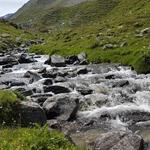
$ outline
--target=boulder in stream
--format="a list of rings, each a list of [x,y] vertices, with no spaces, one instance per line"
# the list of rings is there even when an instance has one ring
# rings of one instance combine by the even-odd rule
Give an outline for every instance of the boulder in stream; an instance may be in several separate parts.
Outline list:
[[[53,119],[58,118],[56,119],[67,121],[73,120],[77,117],[76,116],[79,106],[79,99],[77,95],[73,94],[61,94],[57,95],[53,95],[55,96],[49,98],[44,102],[43,107],[46,112],[48,120],[49,119]]]
[[[66,65],[65,60],[62,56],[58,55],[53,55],[49,57],[49,59],[44,63],[46,64],[50,64],[48,65],[59,67],[65,67]]]

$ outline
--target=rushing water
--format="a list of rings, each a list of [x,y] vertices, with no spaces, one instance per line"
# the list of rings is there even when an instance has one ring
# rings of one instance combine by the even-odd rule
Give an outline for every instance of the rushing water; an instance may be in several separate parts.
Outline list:
[[[94,119],[97,122],[104,122],[108,124],[110,129],[128,130],[132,126],[138,127],[148,125],[150,125],[150,74],[145,75],[141,74],[138,74],[129,67],[112,64],[95,64],[97,65],[79,66],[69,66],[62,68],[57,68],[63,70],[72,71],[76,69],[86,67],[90,70],[88,74],[80,75],[71,78],[67,78],[66,85],[69,83],[74,84],[75,88],[71,88],[72,92],[78,94],[75,87],[81,85],[89,88],[93,90],[93,93],[85,96],[81,96],[81,104],[82,106],[78,114],[78,118],[82,120],[83,119],[90,120]],[[21,87],[29,88],[30,89],[34,88],[38,88],[39,92],[43,92],[42,88],[42,79],[36,82],[30,84],[28,80],[24,78],[24,74],[28,71],[39,72],[37,71],[44,67],[48,70],[52,69],[53,67],[44,64],[48,57],[49,56],[37,56],[34,58],[38,61],[33,63],[27,64],[19,64],[12,67],[12,72],[6,73],[0,77],[1,89],[6,87],[2,85],[4,81],[10,81],[12,80],[23,81],[27,84]],[[10,88],[14,89],[17,87],[12,87]]]

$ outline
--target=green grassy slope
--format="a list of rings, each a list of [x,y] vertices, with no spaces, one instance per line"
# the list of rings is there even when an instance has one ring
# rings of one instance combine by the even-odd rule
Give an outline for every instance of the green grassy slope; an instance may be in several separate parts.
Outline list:
[[[40,4],[39,6],[41,10],[37,15],[38,17],[34,22],[37,28],[47,33],[43,35],[46,40],[45,45],[39,45],[31,47],[31,52],[44,53],[57,53],[67,56],[65,55],[75,54],[83,51],[87,52],[89,60],[93,62],[111,62],[120,63],[133,66],[139,73],[146,73],[150,72],[150,57],[149,53],[150,49],[150,29],[145,29],[150,27],[150,0],[106,0],[93,0],[71,6],[58,5],[47,5],[46,9],[42,10]],[[29,16],[37,14],[34,12],[30,15],[21,15],[14,20],[20,22],[20,18],[23,20],[29,20]]]
[[[24,42],[29,40],[30,39],[31,39],[35,37],[31,34],[22,30],[17,28],[14,24],[9,23],[5,21],[0,20],[0,52],[4,51],[9,48],[13,48],[15,46],[20,45],[21,42]]]

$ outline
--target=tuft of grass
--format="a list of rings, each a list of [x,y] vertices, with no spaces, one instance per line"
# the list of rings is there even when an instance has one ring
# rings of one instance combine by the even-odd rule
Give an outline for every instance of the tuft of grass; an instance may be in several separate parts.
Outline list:
[[[59,131],[49,131],[47,127],[46,126],[44,127],[27,128],[9,129],[11,128],[5,129],[1,129],[0,132],[0,149],[3,150],[79,150],[79,148],[78,148],[73,145],[65,138],[63,134],[58,132]]]

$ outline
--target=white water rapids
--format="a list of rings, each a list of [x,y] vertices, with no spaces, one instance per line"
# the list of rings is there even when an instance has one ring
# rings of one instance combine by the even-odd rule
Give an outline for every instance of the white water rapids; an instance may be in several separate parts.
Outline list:
[[[88,87],[94,91],[91,95],[81,96],[81,101],[82,107],[78,113],[78,117],[86,119],[99,118],[104,115],[111,116],[107,118],[112,128],[119,128],[123,129],[127,127],[130,123],[135,117],[139,118],[134,123],[138,124],[145,121],[146,122],[150,120],[150,74],[146,75],[139,75],[134,71],[133,71],[128,67],[116,65],[102,64],[98,65],[92,66],[93,65],[85,66],[91,70],[88,74],[80,75],[69,79],[65,82],[67,83],[69,82],[75,84],[76,86],[81,85]],[[48,56],[40,56],[35,58],[38,62],[27,64],[19,64],[12,67],[12,72],[0,76],[0,81],[16,80],[23,81],[27,82],[26,88],[31,88],[35,87],[40,89],[40,92],[42,92],[42,79],[37,82],[30,84],[26,81],[23,76],[27,71],[31,71],[36,72],[40,69],[44,67],[48,70],[52,69],[52,67],[43,63],[47,60]],[[61,70],[73,70],[76,68],[84,67],[82,66],[68,66],[64,68],[61,68]],[[76,88],[72,89],[72,93],[77,93]],[[109,76],[113,76],[108,79],[106,78]],[[134,112],[134,114],[132,117],[132,112]],[[126,83],[120,83],[124,81]],[[145,119],[144,115],[147,115]],[[13,89],[17,87],[12,87]],[[135,114],[138,113],[140,114]]]

